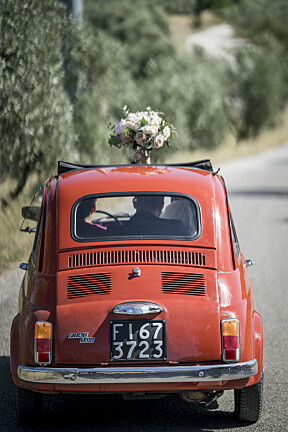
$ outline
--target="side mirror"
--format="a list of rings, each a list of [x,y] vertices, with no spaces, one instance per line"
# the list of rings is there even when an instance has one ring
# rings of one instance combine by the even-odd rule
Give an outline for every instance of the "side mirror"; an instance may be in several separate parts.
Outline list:
[[[22,216],[25,220],[26,219],[38,222],[40,215],[41,206],[30,206],[28,207],[23,207],[22,210]]]

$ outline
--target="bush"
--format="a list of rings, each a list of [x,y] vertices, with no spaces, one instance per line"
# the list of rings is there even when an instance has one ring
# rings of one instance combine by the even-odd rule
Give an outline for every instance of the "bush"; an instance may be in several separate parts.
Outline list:
[[[122,0],[120,4],[118,0],[99,0],[96,2],[93,0],[86,0],[84,9],[86,18],[93,26],[96,31],[103,30],[111,36],[124,44],[127,56],[129,60],[130,70],[134,78],[145,76],[146,70],[146,66],[149,60],[162,55],[167,56],[172,55],[174,51],[169,35],[169,20],[164,7],[163,3],[150,0]]]
[[[276,58],[277,66],[283,70],[277,72],[276,75],[283,74],[285,81],[282,91],[287,103],[288,91],[288,28],[287,24],[288,8],[288,2],[285,0],[275,0],[272,2],[269,0],[257,0],[257,2],[250,0],[239,0],[235,6],[226,11],[225,17],[229,19],[235,28],[257,46],[263,47],[262,51],[264,56],[268,55],[273,62],[273,54],[269,51],[276,49],[277,59]],[[271,76],[272,82],[274,77]],[[281,53],[279,57],[280,50]],[[281,60],[279,61],[280,56]]]
[[[85,163],[106,163],[119,162],[119,152],[115,149],[111,150],[108,144],[109,131],[107,127],[109,122],[117,122],[122,114],[122,107],[138,99],[136,82],[132,79],[129,67],[129,62],[125,49],[121,43],[104,32],[94,32],[86,22],[82,27],[72,26],[67,34],[67,43],[69,47],[69,64],[74,76],[79,77],[78,86],[78,91],[74,106],[74,126],[78,136],[77,147],[80,154],[80,162]],[[125,154],[121,153],[121,162],[125,162]],[[67,83],[68,88],[72,83]]]
[[[285,100],[283,88],[285,88],[285,79],[281,62],[281,55],[282,49],[276,41],[272,42],[270,37],[270,48],[262,47],[249,47],[238,51],[236,55],[236,67],[232,74],[232,79],[234,83],[233,97],[236,109],[235,124],[237,130],[237,134],[239,139],[247,138],[251,136],[255,137],[262,129],[272,127],[276,125],[280,110],[284,108]]]
[[[211,60],[202,53],[195,54],[190,56],[176,56],[168,59],[164,58],[157,62],[151,62],[147,80],[142,82],[142,100],[147,104],[164,111],[170,122],[174,124],[178,133],[177,141],[183,150],[193,150],[197,148],[211,148],[220,144],[228,133],[230,125],[230,119],[226,102],[228,72],[227,65],[222,61]],[[171,151],[178,149],[172,147]],[[157,153],[161,156],[161,150]]]
[[[72,121],[72,111],[70,103],[63,89],[63,78],[61,54],[62,28],[65,11],[57,0],[48,0],[44,2],[40,0],[21,1],[7,0],[0,3],[0,24],[2,32],[0,46],[0,118],[1,140],[1,179],[9,175],[17,179],[18,183],[12,195],[16,196],[22,189],[31,171],[46,172],[55,167],[57,159],[67,156],[73,147],[74,136]]]

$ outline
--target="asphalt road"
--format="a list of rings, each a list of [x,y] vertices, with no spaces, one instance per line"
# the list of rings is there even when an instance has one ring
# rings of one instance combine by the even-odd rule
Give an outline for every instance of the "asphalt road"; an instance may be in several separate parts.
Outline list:
[[[246,258],[252,259],[255,263],[250,272],[255,287],[257,308],[263,317],[265,345],[264,350],[265,372],[263,413],[260,421],[254,425],[239,425],[233,419],[233,393],[229,390],[219,401],[219,408],[214,410],[204,410],[173,398],[157,401],[126,401],[112,397],[100,400],[76,399],[70,396],[63,397],[55,396],[43,399],[45,415],[42,424],[32,429],[18,428],[15,417],[14,398],[14,391],[9,368],[9,334],[11,321],[17,310],[18,290],[24,272],[16,269],[0,279],[0,432],[13,432],[22,430],[47,431],[65,431],[140,432],[157,431],[161,432],[220,431],[267,431],[288,432],[287,389],[288,385],[287,360],[287,345],[288,265],[287,261],[288,223],[288,145],[281,148],[271,150],[259,156],[235,161],[222,166],[220,171],[226,180],[232,210],[242,250]]]

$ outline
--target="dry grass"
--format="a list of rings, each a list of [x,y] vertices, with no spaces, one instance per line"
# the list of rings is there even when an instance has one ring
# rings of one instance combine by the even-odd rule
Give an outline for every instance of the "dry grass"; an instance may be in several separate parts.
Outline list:
[[[22,233],[19,229],[22,222],[21,211],[22,206],[29,205],[30,203],[36,187],[32,186],[35,182],[35,178],[27,184],[22,194],[5,209],[1,208],[0,215],[0,274],[14,267],[18,264],[23,261],[27,262],[32,248],[34,238],[34,234]],[[8,181],[1,185],[1,191],[0,196],[2,197],[6,195],[8,190],[11,190],[14,182]]]
[[[176,50],[181,53],[185,53],[185,46],[187,37],[192,34],[204,30],[213,25],[219,24],[220,20],[217,16],[209,11],[204,11],[201,16],[201,26],[194,26],[194,15],[171,15],[170,20],[170,30],[172,42]]]
[[[172,15],[170,22],[170,31],[173,44],[177,51],[182,53],[185,52],[185,43],[187,38],[193,31],[193,19],[192,15]]]

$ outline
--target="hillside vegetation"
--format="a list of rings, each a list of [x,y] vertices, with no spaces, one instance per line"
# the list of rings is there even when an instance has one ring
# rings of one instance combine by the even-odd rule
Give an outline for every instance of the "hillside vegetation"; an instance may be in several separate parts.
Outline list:
[[[8,0],[0,3],[0,24],[2,32],[0,43],[0,112],[1,158],[0,270],[5,268],[7,263],[19,258],[26,246],[26,241],[13,240],[23,199],[32,195],[31,190],[55,171],[57,160],[65,158],[73,162],[92,163],[120,163],[129,161],[127,154],[107,144],[109,134],[107,123],[115,123],[121,118],[123,105],[128,105],[131,111],[150,107],[162,110],[178,132],[175,143],[152,154],[152,161],[178,159],[188,155],[211,154],[225,143],[236,149],[245,138],[247,145],[255,146],[254,139],[267,130],[278,127],[287,103],[288,60],[287,27],[288,3],[284,0],[256,0],[183,0],[175,2],[171,0],[152,1],[122,0],[119,8],[119,0],[84,0],[84,22],[76,23],[67,14],[64,5],[57,0],[26,0],[22,2]],[[177,15],[189,16],[195,32],[208,22],[203,19],[208,13],[215,21],[224,20],[232,24],[240,36],[246,38],[250,43],[235,52],[235,62],[213,59],[199,49],[189,55],[178,48],[171,36],[171,17]],[[175,19],[173,30],[175,37]]]

